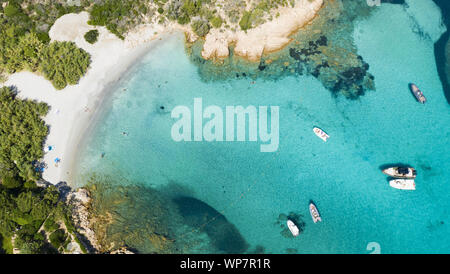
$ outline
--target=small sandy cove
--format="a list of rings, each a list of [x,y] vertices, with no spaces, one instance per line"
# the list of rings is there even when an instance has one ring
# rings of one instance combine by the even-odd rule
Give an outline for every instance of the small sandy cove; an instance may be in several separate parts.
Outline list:
[[[58,19],[52,27],[49,34],[52,41],[72,41],[91,54],[91,64],[87,73],[78,84],[58,91],[43,77],[31,72],[21,72],[13,74],[3,85],[17,87],[19,91],[19,97],[45,102],[50,106],[50,111],[44,120],[51,129],[45,144],[45,148],[51,146],[52,150],[46,152],[43,160],[47,166],[43,173],[43,179],[53,184],[63,181],[71,183],[74,158],[81,140],[94,117],[95,112],[102,100],[104,95],[121,76],[148,51],[152,44],[150,42],[158,38],[163,34],[178,31],[188,32],[190,39],[196,39],[195,35],[186,28],[176,24],[171,24],[164,26],[148,24],[140,26],[126,36],[123,42],[105,28],[87,25],[89,15],[86,11],[78,14],[67,14]],[[281,8],[279,17],[245,33],[240,31],[234,34],[230,32],[220,33],[213,30],[207,35],[203,53],[205,59],[216,57],[228,56],[228,43],[235,43],[239,55],[252,59],[258,59],[264,52],[276,50],[281,48],[290,42],[289,35],[313,19],[324,0],[297,0],[296,7],[291,9]],[[86,42],[83,35],[91,29],[98,29],[100,34],[98,41],[93,45]],[[55,164],[56,157],[60,159],[59,164]]]

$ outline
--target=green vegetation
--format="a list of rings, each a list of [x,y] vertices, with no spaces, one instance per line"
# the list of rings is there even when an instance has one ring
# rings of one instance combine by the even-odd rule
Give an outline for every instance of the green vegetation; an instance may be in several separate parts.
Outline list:
[[[13,252],[13,248],[12,244],[11,239],[10,237],[5,237],[0,234],[0,254],[12,254]]]
[[[219,15],[218,17],[214,17],[211,21],[211,25],[215,28],[219,28],[221,27],[223,22],[221,17]]]
[[[250,19],[251,15],[251,12],[245,11],[240,21],[239,20],[239,25],[241,29],[245,31],[246,30],[251,28],[251,23]]]
[[[87,32],[84,36],[85,39],[88,43],[93,44],[97,42],[99,34],[99,31],[95,29]]]
[[[59,201],[59,194],[54,187],[45,188],[39,188],[35,190],[29,190],[25,188],[20,188],[13,191],[0,185],[0,202],[2,206],[0,209],[0,234],[3,239],[3,249],[8,253],[12,251],[12,246],[5,246],[5,243],[10,244],[13,237],[14,239],[14,246],[18,248],[23,253],[50,253],[54,252],[54,248],[48,245],[45,240],[45,231],[41,229],[42,225],[47,217],[50,215],[61,218],[65,211],[65,207],[63,203]]]
[[[43,144],[49,130],[41,118],[46,115],[48,108],[47,104],[23,100],[16,100],[14,91],[9,88],[3,87],[0,91],[0,176],[6,188],[16,188],[26,181],[31,180],[36,180],[39,178],[33,163],[37,160],[43,157]]]
[[[193,30],[198,36],[203,37],[207,35],[210,29],[210,27],[208,21],[202,20],[195,20],[191,25],[191,26]]]
[[[90,63],[89,55],[84,51],[77,48],[74,44],[70,45],[65,42],[49,42],[48,30],[57,18],[66,13],[80,11],[84,7],[66,6],[49,1],[44,4],[34,4],[34,1],[17,1],[9,1],[2,13],[0,9],[0,81],[6,80],[6,75],[24,70],[42,73],[57,89],[61,89],[70,84],[76,84],[86,71]],[[56,48],[65,50],[59,51],[60,55],[49,55]],[[55,69],[49,70],[48,63],[55,67]],[[74,51],[70,54],[66,54],[72,51]]]
[[[53,185],[47,188],[37,187],[34,181],[40,178],[39,174],[35,171],[35,164],[43,155],[43,142],[47,135],[48,130],[42,118],[47,112],[49,107],[45,104],[16,98],[14,90],[4,86],[0,91],[0,234],[0,253],[12,253],[12,243],[23,253],[55,253],[58,248],[65,247],[67,236],[63,239],[60,232],[56,233],[50,241],[52,245],[46,239],[46,232],[58,231],[60,222],[71,228],[70,233],[75,232],[69,216],[66,205],[59,200],[59,193]]]
[[[50,234],[49,240],[54,247],[59,248],[64,244],[67,238],[67,236],[64,230],[60,229],[59,229]]]
[[[94,5],[90,9],[90,19],[88,23],[92,25],[96,25],[105,26],[110,31],[118,36],[119,38],[124,39],[124,34],[133,27],[144,22],[144,15],[148,13],[149,11],[146,4],[150,1],[136,0],[105,0],[101,1],[96,1]],[[152,9],[152,15],[155,13]]]
[[[51,233],[52,232],[56,230],[60,227],[58,223],[57,224],[53,218],[54,217],[50,217],[45,221],[44,226],[44,228],[46,231]]]
[[[109,30],[123,40],[126,33],[132,29],[137,25],[150,22],[163,23],[167,21],[177,22],[182,25],[190,25],[195,33],[200,36],[205,36],[209,31],[211,26],[215,28],[221,28],[224,24],[229,26],[234,24],[244,30],[246,30],[261,24],[272,18],[270,12],[275,9],[281,6],[294,6],[295,1],[291,0],[256,0],[252,1],[238,0],[228,0],[219,4],[216,0],[98,0],[88,10],[90,14],[89,24],[104,26]],[[218,15],[218,7],[226,14],[225,19]]]
[[[90,63],[90,55],[83,50],[77,47],[75,43],[71,42],[53,42],[43,49],[41,55],[40,69],[46,78],[50,80],[56,89],[62,89],[68,85],[68,84],[73,85],[77,84],[82,75],[86,73]]]

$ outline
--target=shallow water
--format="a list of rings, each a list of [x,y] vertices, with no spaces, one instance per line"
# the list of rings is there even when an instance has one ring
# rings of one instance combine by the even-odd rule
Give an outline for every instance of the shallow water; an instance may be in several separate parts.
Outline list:
[[[318,80],[310,76],[289,76],[276,81],[272,80],[240,78],[206,83],[200,78],[196,67],[185,54],[182,35],[172,36],[154,47],[129,76],[120,83],[90,139],[85,146],[79,162],[77,184],[84,184],[86,176],[94,172],[127,179],[127,184],[138,182],[176,199],[180,197],[193,197],[207,204],[207,214],[218,211],[238,231],[248,246],[247,252],[264,249],[267,253],[369,253],[368,244],[373,241],[380,245],[382,253],[429,253],[450,252],[449,187],[450,167],[450,108],[445,99],[436,69],[432,40],[416,31],[417,22],[411,20],[411,14],[399,5],[383,5],[367,19],[356,24],[353,35],[358,51],[370,65],[369,72],[375,76],[376,91],[369,92],[355,101],[333,96]],[[277,153],[260,153],[258,142],[174,142],[170,134],[173,123],[170,113],[175,106],[186,105],[192,109],[194,98],[203,98],[203,106],[276,106],[280,106],[280,144]],[[389,187],[386,177],[380,171],[380,166],[393,163],[410,164],[418,169],[417,190],[413,192],[401,191]],[[303,215],[304,230],[298,238],[287,237],[281,215],[291,213]],[[417,103],[407,87],[410,82],[417,83],[429,101],[424,105]],[[314,201],[322,215],[323,223],[314,224],[309,215],[308,206],[310,200]],[[214,242],[217,231],[206,231],[198,222],[184,219],[184,225],[196,227]],[[228,252],[193,243],[186,252]],[[331,137],[326,144],[311,132],[314,125],[323,128]],[[187,215],[185,207],[179,210],[180,216]],[[149,200],[147,210],[151,210],[152,204]],[[230,236],[230,242],[237,236]]]

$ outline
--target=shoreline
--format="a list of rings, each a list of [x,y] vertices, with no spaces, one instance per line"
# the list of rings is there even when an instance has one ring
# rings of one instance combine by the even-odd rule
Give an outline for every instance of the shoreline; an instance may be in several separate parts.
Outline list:
[[[129,79],[134,71],[139,67],[140,62],[136,62],[134,61],[139,60],[161,44],[167,41],[167,37],[175,35],[181,35],[181,32],[174,32],[172,33],[166,33],[160,34],[161,38],[153,40],[142,46],[135,52],[131,61],[124,67],[119,76],[106,83],[99,95],[94,102],[95,106],[94,110],[91,114],[90,120],[85,123],[80,125],[81,130],[78,130],[79,134],[74,137],[77,137],[76,142],[73,142],[78,149],[72,152],[69,152],[70,157],[70,161],[66,166],[66,170],[63,172],[71,172],[68,177],[70,181],[70,185],[73,187],[82,187],[81,185],[77,185],[76,178],[72,176],[78,174],[78,167],[77,162],[80,158],[86,144],[88,143],[97,124],[105,116],[109,106],[112,104],[112,97],[107,97],[119,90],[118,89],[121,81]]]

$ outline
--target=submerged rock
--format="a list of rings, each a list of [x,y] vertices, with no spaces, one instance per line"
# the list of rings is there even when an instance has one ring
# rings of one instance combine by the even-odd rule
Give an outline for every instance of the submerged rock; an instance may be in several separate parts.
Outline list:
[[[248,248],[248,244],[234,225],[227,220],[225,216],[204,202],[192,197],[179,197],[174,199],[174,201],[178,206],[181,214],[184,218],[186,223],[195,229],[205,231],[213,244],[219,251],[227,253],[244,253]]]

